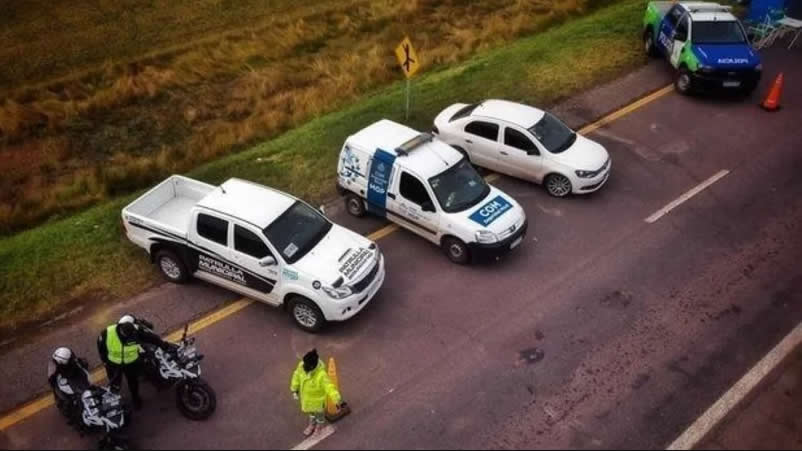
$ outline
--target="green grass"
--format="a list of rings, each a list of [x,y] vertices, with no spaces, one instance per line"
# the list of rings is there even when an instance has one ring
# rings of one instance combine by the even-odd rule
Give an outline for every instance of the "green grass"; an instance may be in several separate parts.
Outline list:
[[[406,123],[418,129],[429,129],[436,113],[450,103],[496,97],[522,101],[544,106],[601,82],[611,79],[645,62],[639,43],[640,22],[644,4],[641,0],[620,0],[612,5],[550,30],[480,55],[454,67],[439,67],[419,76],[413,81],[411,118]],[[0,240],[0,326],[7,328],[51,315],[75,299],[118,298],[132,295],[157,282],[158,276],[143,254],[121,235],[119,211],[133,196],[92,208],[81,214]],[[279,137],[193,170],[187,175],[216,184],[233,175],[277,187],[314,202],[333,196],[337,156],[344,139],[350,134],[378,119],[388,118],[404,123],[404,84],[400,82],[364,97],[341,111],[321,116]]]

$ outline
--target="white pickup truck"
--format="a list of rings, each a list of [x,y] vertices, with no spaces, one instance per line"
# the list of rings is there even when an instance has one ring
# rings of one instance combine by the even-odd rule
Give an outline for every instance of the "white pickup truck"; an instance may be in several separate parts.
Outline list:
[[[285,306],[298,326],[307,331],[317,331],[328,321],[343,321],[355,315],[372,299],[383,283],[385,272],[383,256],[375,243],[362,236],[333,223],[316,209],[288,194],[244,180],[231,179],[217,187],[181,176],[173,175],[122,209],[123,225],[130,240],[147,251],[162,273],[169,281],[181,283],[193,276],[274,306]]]

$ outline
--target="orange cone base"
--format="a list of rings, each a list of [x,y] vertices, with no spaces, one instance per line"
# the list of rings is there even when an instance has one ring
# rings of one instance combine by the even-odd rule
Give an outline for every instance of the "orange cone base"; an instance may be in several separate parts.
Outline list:
[[[330,423],[334,423],[352,412],[350,408],[347,404],[340,409],[336,413],[332,413],[326,412],[326,418]]]

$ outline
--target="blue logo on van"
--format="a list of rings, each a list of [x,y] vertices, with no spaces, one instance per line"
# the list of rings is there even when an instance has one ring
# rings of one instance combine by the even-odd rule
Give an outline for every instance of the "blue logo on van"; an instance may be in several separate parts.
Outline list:
[[[395,155],[377,148],[373,157],[368,179],[368,190],[367,197],[369,210],[374,213],[382,216],[386,215],[386,208],[387,190],[389,185],[392,168],[396,157]]]
[[[503,215],[507,211],[513,207],[509,202],[500,195],[482,206],[472,214],[469,218],[475,222],[483,226],[487,226]]]

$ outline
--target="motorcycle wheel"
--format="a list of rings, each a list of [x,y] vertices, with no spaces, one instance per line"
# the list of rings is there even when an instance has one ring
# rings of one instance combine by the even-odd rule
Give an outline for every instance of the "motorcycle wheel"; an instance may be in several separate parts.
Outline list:
[[[111,434],[107,434],[98,442],[98,450],[103,451],[127,451],[129,448],[127,441],[124,437]]]
[[[216,408],[216,395],[213,389],[204,380],[200,379],[185,380],[178,384],[176,393],[177,395],[177,407],[184,416],[193,421],[200,421],[208,419],[214,412]]]

